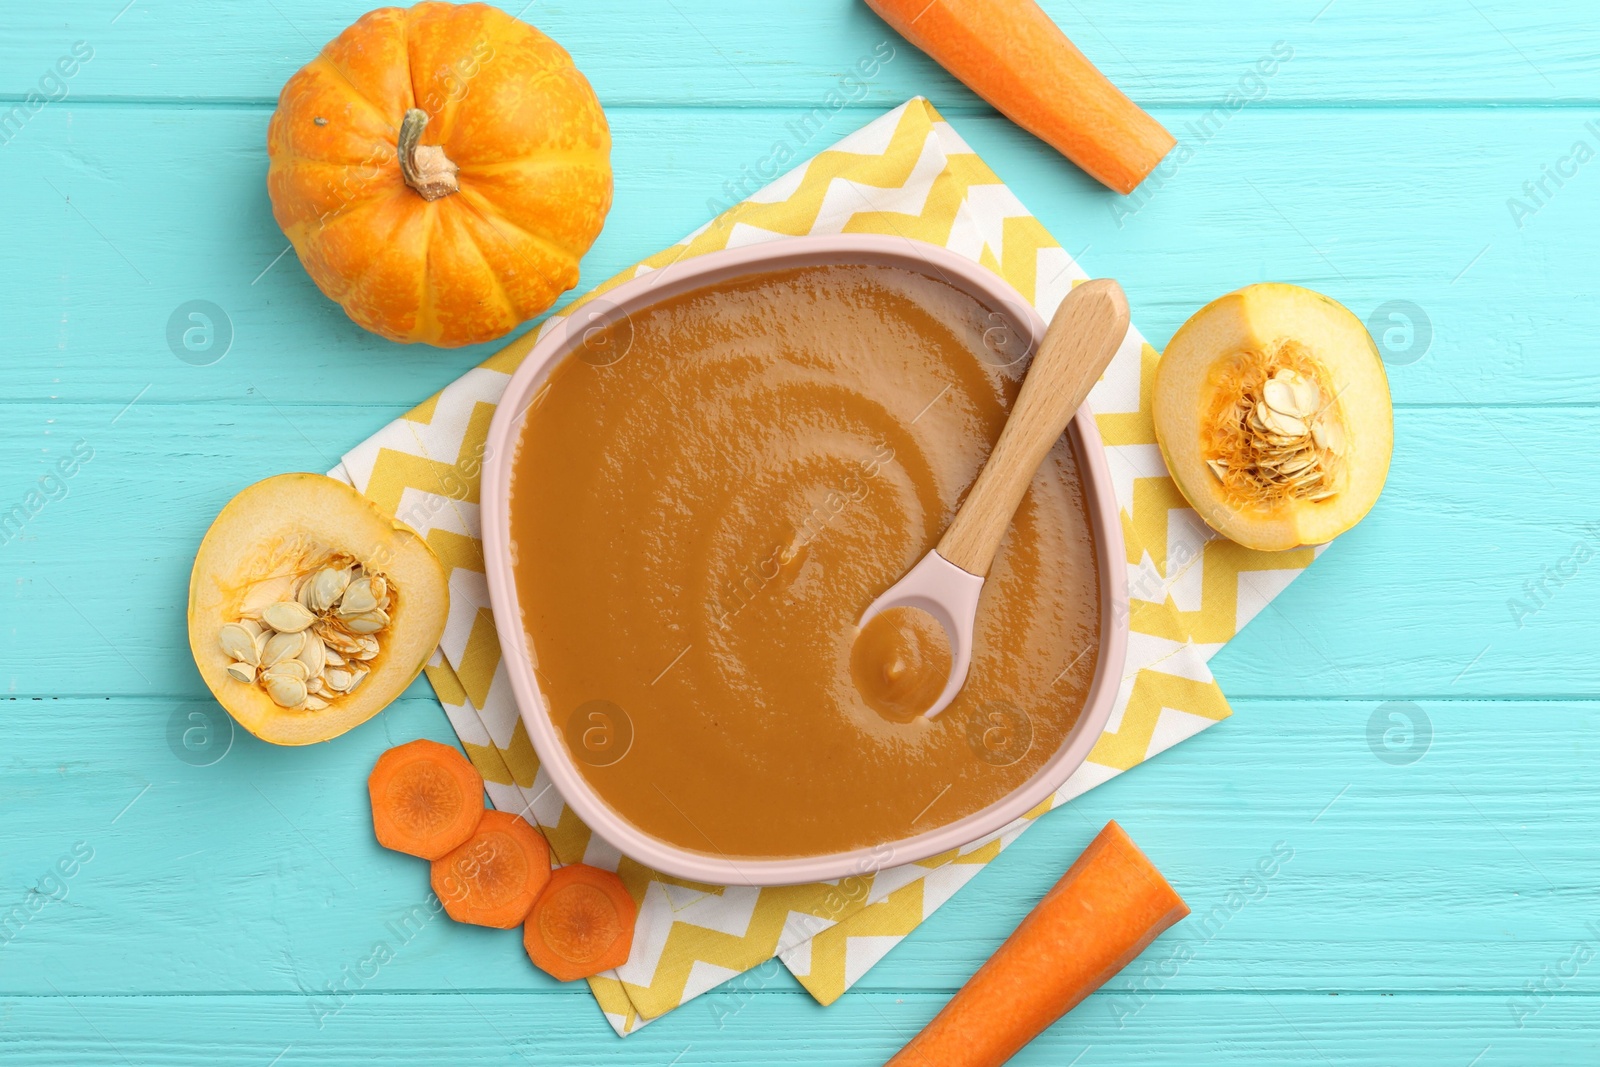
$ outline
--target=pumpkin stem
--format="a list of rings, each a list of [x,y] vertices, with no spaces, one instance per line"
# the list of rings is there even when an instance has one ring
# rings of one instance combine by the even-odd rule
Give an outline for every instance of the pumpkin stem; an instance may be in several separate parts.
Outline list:
[[[407,111],[402,122],[397,145],[400,168],[406,184],[429,202],[460,191],[457,176],[459,167],[447,158],[441,146],[425,146],[417,144],[430,117],[424,110],[415,108]]]

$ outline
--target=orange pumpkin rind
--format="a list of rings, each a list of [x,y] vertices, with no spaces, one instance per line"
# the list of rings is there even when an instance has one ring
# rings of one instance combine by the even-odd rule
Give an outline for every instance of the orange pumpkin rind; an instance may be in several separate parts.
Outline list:
[[[561,47],[536,29],[489,5],[425,2],[408,9],[384,8],[367,13],[286,83],[268,129],[268,188],[274,214],[314,283],[359,325],[393,341],[452,347],[493,340],[546,310],[579,279],[579,262],[601,230],[612,199],[609,126],[592,88]]]

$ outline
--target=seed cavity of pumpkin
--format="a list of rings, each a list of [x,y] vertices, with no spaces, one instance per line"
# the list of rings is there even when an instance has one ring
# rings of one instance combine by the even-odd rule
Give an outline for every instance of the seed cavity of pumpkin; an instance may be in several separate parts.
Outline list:
[[[1212,453],[1204,459],[1211,473],[1230,490],[1261,502],[1290,498],[1316,502],[1330,499],[1338,494],[1338,466],[1346,448],[1346,437],[1336,398],[1324,389],[1304,353],[1286,345],[1261,373],[1244,382],[1233,405],[1220,413]]]
[[[245,603],[241,618],[219,628],[218,643],[230,660],[225,672],[236,683],[260,687],[276,705],[293,710],[319,711],[356,690],[371,671],[370,663],[381,650],[380,636],[391,622],[392,591],[383,575],[366,573],[357,561],[330,559],[305,571],[268,580],[270,596]]]

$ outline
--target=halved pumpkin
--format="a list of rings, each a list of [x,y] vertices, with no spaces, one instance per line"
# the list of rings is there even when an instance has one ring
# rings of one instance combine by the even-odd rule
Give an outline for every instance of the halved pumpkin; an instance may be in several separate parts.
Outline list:
[[[332,739],[372,717],[401,693],[420,672],[441,638],[449,608],[446,570],[423,539],[409,526],[389,516],[350,486],[320,474],[292,473],[266,479],[243,490],[221,511],[204,537],[191,574],[188,615],[191,650],[202,677],[219,702],[247,731],[274,744],[299,745]]]
[[[1186,499],[1212,528],[1247,548],[1272,551],[1325,543],[1357,523],[1376,502],[1386,479],[1393,446],[1392,403],[1379,351],[1361,321],[1340,303],[1313,291],[1289,284],[1263,282],[1226,294],[1197,311],[1175,334],[1158,363],[1152,400],[1155,431],[1168,469]]]

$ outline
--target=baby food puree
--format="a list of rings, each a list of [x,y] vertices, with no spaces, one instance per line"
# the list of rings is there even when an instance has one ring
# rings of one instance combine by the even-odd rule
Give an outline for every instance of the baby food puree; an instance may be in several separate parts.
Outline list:
[[[937,278],[889,266],[824,266],[755,274],[670,298],[607,327],[605,337],[561,362],[526,415],[513,467],[510,528],[526,634],[553,721],[594,790],[637,828],[682,848],[736,858],[820,855],[900,839],[978,812],[1024,783],[1058,748],[1080,713],[1096,668],[1101,596],[1082,477],[1069,444],[1060,440],[1036,475],[986,580],[978,613],[970,674],[959,697],[936,718],[896,713],[893,700],[863,698],[851,673],[858,620],[866,606],[935,545],[999,435],[1026,368],[1022,337],[1003,314]],[[903,630],[868,645],[889,684],[942,654],[936,636]],[[605,707],[597,734],[587,719]]]

